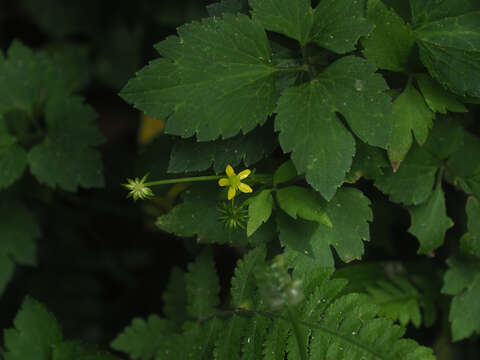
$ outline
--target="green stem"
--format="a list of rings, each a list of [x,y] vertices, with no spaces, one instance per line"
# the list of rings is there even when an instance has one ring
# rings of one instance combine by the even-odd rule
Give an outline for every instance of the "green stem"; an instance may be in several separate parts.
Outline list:
[[[441,187],[442,182],[445,168],[443,167],[445,166],[441,166],[438,171],[436,181],[435,188]]]
[[[217,180],[223,177],[225,177],[221,175],[216,175],[212,176],[204,176],[192,177],[180,178],[170,179],[155,181],[144,183],[145,186],[151,186],[169,184],[182,183],[189,182],[193,182],[208,181]]]
[[[287,305],[287,310],[289,319],[292,325],[293,329],[297,342],[297,344],[301,360],[307,360],[305,339],[302,335],[299,325],[299,324],[295,315],[294,310],[292,307]]]

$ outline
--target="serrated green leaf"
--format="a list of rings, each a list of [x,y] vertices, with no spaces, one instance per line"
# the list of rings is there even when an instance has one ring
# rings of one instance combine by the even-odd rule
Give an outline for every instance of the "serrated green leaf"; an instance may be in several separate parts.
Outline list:
[[[222,215],[219,209],[221,201],[219,188],[217,184],[201,184],[185,191],[183,198],[184,202],[174,207],[169,213],[158,218],[156,223],[159,228],[170,233],[185,237],[197,236],[197,242],[214,243],[218,243],[222,244],[229,243],[238,246],[243,246],[247,244],[248,240],[245,231],[240,228],[232,229],[227,228],[224,222],[219,219]],[[252,239],[256,237],[259,232],[252,236]]]
[[[368,35],[374,29],[374,25],[366,20],[364,16],[365,0],[358,0],[354,1],[348,0],[322,0],[315,9],[314,16],[314,21],[311,32],[311,38],[313,42],[334,52],[342,54],[355,50],[355,46],[360,37]]]
[[[15,110],[20,110],[32,117],[34,113],[34,107],[38,105],[43,101],[56,94],[63,94],[67,92],[68,86],[59,71],[45,54],[39,53],[35,53],[30,49],[18,41],[14,41],[8,50],[8,59],[4,59],[2,54],[0,54],[0,90],[0,114]]]
[[[185,277],[186,288],[188,301],[187,306],[187,313],[194,318],[200,319],[210,315],[215,311],[220,302],[219,296],[220,286],[218,277],[212,255],[209,251],[204,251],[198,256],[196,260],[188,265],[188,271]]]
[[[449,320],[451,324],[452,335],[453,341],[461,340],[471,336],[474,332],[480,333],[480,304],[478,300],[480,296],[480,265],[477,260],[469,260],[457,258],[450,258],[447,262],[449,266],[449,270],[445,273],[444,280],[444,285],[442,289],[442,293],[454,296],[450,305]]]
[[[446,231],[455,223],[447,216],[444,195],[440,183],[427,200],[419,206],[409,208],[411,219],[411,225],[408,230],[413,235],[419,240],[420,244],[418,251],[419,254],[427,254],[439,247],[443,244]]]
[[[140,318],[134,318],[130,326],[126,327],[124,331],[112,341],[111,346],[113,349],[127,353],[133,359],[149,360],[155,357],[159,349],[163,347],[167,337],[172,331],[170,324],[165,320],[156,315],[150,315],[146,321]]]
[[[290,187],[281,188],[276,191],[276,196],[277,202],[280,208],[293,218],[297,220],[297,216],[303,219],[317,222],[332,228],[332,223],[324,209],[326,205],[324,200],[313,191],[309,190],[309,189],[297,186],[288,186]]]
[[[288,181],[292,180],[298,175],[295,167],[292,161],[288,160],[285,162],[277,168],[273,176],[273,185],[275,186]]]
[[[257,247],[246,254],[243,258],[238,261],[233,278],[232,277],[231,287],[232,305],[236,308],[248,308],[254,305],[256,301],[255,299],[256,295],[256,280],[255,276],[260,266],[264,265],[266,253],[264,247]]]
[[[17,139],[8,132],[4,119],[0,115],[0,169],[2,169],[0,173],[0,189],[7,188],[22,176],[27,164],[27,152],[18,144]]]
[[[249,203],[248,211],[247,232],[247,236],[251,236],[259,227],[269,219],[272,211],[273,203],[273,198],[271,194],[271,190],[264,190],[250,200]]]
[[[389,165],[387,156],[385,151],[377,147],[374,147],[367,144],[356,138],[356,153],[350,170],[346,177],[345,182],[354,183],[362,177],[370,180],[382,175],[384,171],[381,169]]]
[[[468,221],[467,223],[468,231],[467,236],[463,236],[461,239],[461,248],[464,253],[480,258],[480,203],[478,199],[472,196],[468,198],[466,206],[466,212]]]
[[[196,134],[198,141],[216,140],[221,135],[224,139],[237,135],[240,130],[245,134],[264,122],[273,111],[275,98],[274,74],[276,70],[271,63],[271,51],[264,29],[246,16],[226,14],[221,18],[210,18],[184,25],[178,29],[183,55],[173,63],[166,60],[156,60],[137,74],[136,78],[130,81],[120,94],[123,98],[154,118],[163,118],[170,115],[165,129],[166,133],[188,137]]]
[[[263,344],[270,324],[270,320],[260,315],[258,316],[254,316],[253,321],[250,321],[250,323],[246,330],[246,336],[244,339],[242,350],[242,360],[258,359],[262,358]]]
[[[68,341],[54,347],[53,353],[52,360],[73,360],[71,359],[80,360],[120,360],[117,357],[96,349],[95,347],[90,346],[86,347],[78,341]]]
[[[388,9],[386,5],[380,0],[368,0],[367,5],[366,17],[370,21],[375,24],[375,30],[366,38],[361,41],[364,48],[363,53],[367,60],[379,68],[399,72],[406,72],[410,69],[409,64],[409,60],[414,50],[415,38],[411,29],[404,21],[393,9]]]
[[[415,77],[426,103],[433,112],[439,112],[446,115],[447,110],[454,112],[468,112],[467,108],[452,94],[447,91],[443,88],[429,76],[426,74],[420,74]]]
[[[478,85],[480,80],[480,11],[447,18],[426,24],[415,31],[421,59],[432,77],[455,94],[462,96],[480,97],[480,89]]]
[[[253,10],[252,15],[253,19],[259,22],[268,30],[277,32],[297,40],[301,46],[305,46],[310,39],[310,33],[314,18],[314,14],[310,0],[299,0],[295,1],[287,0],[249,0],[249,3]]]
[[[334,226],[328,227],[322,224],[299,220],[295,221],[287,217],[282,218],[278,223],[280,241],[286,246],[285,253],[288,261],[292,263],[296,272],[303,274],[318,268],[333,266],[334,262],[330,247],[333,246],[342,261],[348,262],[361,257],[364,250],[362,241],[369,241],[369,228],[368,221],[372,221],[372,213],[369,206],[370,202],[358,189],[342,187],[331,201],[326,204],[325,210]]]
[[[100,153],[94,148],[104,142],[104,138],[94,125],[96,114],[93,108],[83,103],[81,98],[75,97],[54,97],[46,104],[47,137],[41,143],[32,148],[28,155],[28,161],[32,173],[39,181],[53,188],[58,187],[68,191],[75,191],[80,187],[88,188],[97,187],[102,187],[104,183]]]
[[[39,226],[35,218],[29,210],[16,198],[8,196],[4,193],[0,195],[0,296],[14,273],[15,262],[22,265],[36,265],[36,244],[35,240],[41,235]]]
[[[24,360],[28,359],[45,360],[50,360],[54,347],[62,342],[62,332],[60,327],[53,315],[47,311],[43,305],[31,298],[27,297],[24,301],[20,310],[17,314],[14,321],[15,329],[6,329],[4,332],[4,342],[6,347],[6,351],[4,355],[4,360]]]
[[[166,290],[162,295],[163,303],[163,312],[168,320],[180,327],[186,318],[186,314],[187,298],[184,272],[179,267],[173,267]]]
[[[427,141],[423,146],[424,149],[440,159],[445,160],[453,154],[460,150],[464,143],[465,131],[458,118],[448,117],[437,117],[435,124],[431,131]]]
[[[345,177],[345,173],[349,170],[355,150],[354,139],[337,117],[337,111],[342,114],[355,134],[363,140],[372,145],[386,147],[390,136],[391,124],[387,116],[390,110],[390,101],[383,92],[386,88],[385,82],[375,71],[374,67],[363,60],[352,55],[336,61],[312,81],[284,91],[278,102],[275,129],[280,132],[279,140],[284,152],[292,152],[291,158],[299,173],[306,173],[306,180],[328,200],[332,198]]]
[[[240,360],[240,348],[246,333],[246,328],[248,323],[247,319],[234,314],[224,326],[221,337],[215,342],[214,357],[215,360],[224,360],[222,359],[236,360]]]
[[[271,126],[265,125],[245,135],[239,135],[233,138],[225,140],[219,140],[208,142],[196,142],[193,140],[181,140],[175,143],[170,158],[168,172],[175,173],[194,171],[202,171],[207,169],[213,164],[214,172],[219,173],[224,172],[227,165],[238,166],[242,161],[247,167],[259,161],[264,157],[270,154],[278,145]]]
[[[229,13],[233,14],[238,13],[244,13],[246,9],[245,5],[246,1],[240,0],[223,0],[206,6],[209,16],[213,17],[216,16],[221,16],[225,13]]]
[[[399,168],[400,164],[404,159],[413,143],[412,132],[418,144],[423,145],[427,139],[429,130],[433,124],[434,113],[429,110],[421,94],[409,83],[405,89],[395,100],[393,104],[392,118],[393,126],[390,140],[390,144],[387,152],[392,166],[395,170]]]
[[[386,169],[384,174],[376,179],[375,186],[385,193],[389,195],[391,201],[408,205],[418,205],[427,200],[432,192],[435,181],[435,175],[438,168],[441,164],[441,161],[422,148],[414,145],[399,170],[395,173],[390,169]]]
[[[410,0],[410,3],[412,18],[414,25],[418,25],[442,19],[448,17],[452,17],[464,14],[475,10],[479,10],[479,3],[476,4],[476,0]]]
[[[284,360],[284,354],[286,350],[287,341],[291,325],[285,321],[276,321],[269,329],[269,333],[265,342],[264,350],[263,352],[264,356],[263,360]]]

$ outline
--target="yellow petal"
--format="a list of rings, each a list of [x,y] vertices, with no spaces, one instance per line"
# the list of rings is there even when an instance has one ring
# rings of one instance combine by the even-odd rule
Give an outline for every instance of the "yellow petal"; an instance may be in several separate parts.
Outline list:
[[[238,187],[241,192],[245,193],[249,193],[253,192],[252,188],[248,185],[243,183],[240,183]]]
[[[230,185],[230,183],[228,179],[226,178],[220,178],[218,182],[219,186],[226,186]]]
[[[238,174],[239,179],[242,180],[246,178],[250,175],[251,171],[252,170],[247,169],[242,171]]]
[[[225,170],[227,176],[230,177],[234,175],[235,175],[234,169],[229,165],[227,165],[226,170],[226,172]]]
[[[229,200],[233,199],[236,193],[236,191],[234,187],[230,187],[228,191],[228,198],[227,196],[228,200]]]

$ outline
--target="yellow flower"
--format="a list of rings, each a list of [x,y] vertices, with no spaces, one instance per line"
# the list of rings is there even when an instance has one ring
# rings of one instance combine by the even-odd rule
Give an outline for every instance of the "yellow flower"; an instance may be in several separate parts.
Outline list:
[[[229,165],[227,165],[226,170],[226,174],[229,178],[223,178],[219,179],[218,184],[223,187],[225,186],[229,186],[228,193],[228,200],[233,199],[236,194],[237,189],[244,193],[250,193],[253,191],[250,186],[241,182],[241,181],[249,176],[251,172],[249,169],[243,170],[239,174],[235,174],[234,169]]]

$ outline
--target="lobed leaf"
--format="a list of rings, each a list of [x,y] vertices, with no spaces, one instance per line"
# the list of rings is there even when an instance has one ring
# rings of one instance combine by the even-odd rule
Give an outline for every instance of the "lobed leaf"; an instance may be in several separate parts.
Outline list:
[[[478,261],[458,258],[451,258],[446,261],[450,269],[445,273],[444,280],[444,285],[442,289],[442,293],[454,296],[450,305],[449,322],[450,320],[453,341],[461,340],[471,336],[474,332],[480,333],[480,306],[478,299],[480,296],[480,266]]]
[[[93,108],[83,103],[82,99],[77,97],[57,97],[49,100],[46,106],[47,135],[43,141],[31,149],[28,155],[28,161],[32,173],[39,182],[54,188],[58,187],[68,191],[75,191],[80,187],[88,188],[97,187],[102,187],[104,183],[100,153],[94,148],[104,142],[104,138],[94,125],[96,114]]]
[[[367,60],[379,68],[399,72],[408,72],[410,68],[409,61],[414,50],[415,40],[413,31],[393,9],[389,9],[381,0],[367,0],[367,7],[366,16],[369,21],[375,24],[375,29],[368,37],[364,38],[361,42],[364,47],[363,53]]]
[[[295,1],[287,0],[249,0],[249,3],[252,8],[252,16],[253,20],[257,21],[263,25],[265,29],[280,33],[298,41],[301,46],[305,46],[310,40],[310,33],[314,19],[314,12],[311,6],[311,0],[299,0]]]
[[[279,141],[284,152],[292,152],[291,158],[298,172],[306,174],[306,180],[329,201],[345,178],[345,173],[349,170],[355,150],[354,138],[340,121],[337,112],[343,115],[353,132],[362,140],[372,145],[386,147],[390,137],[391,124],[388,116],[390,109],[390,102],[383,92],[386,88],[385,82],[379,75],[374,73],[374,67],[363,60],[353,56],[347,56],[333,63],[315,79],[310,82],[285,90],[280,97],[276,110],[277,114],[275,125],[275,129],[280,132]]]
[[[399,170],[395,174],[391,169],[387,169],[383,175],[375,179],[375,186],[383,192],[389,195],[391,201],[408,205],[419,205],[427,200],[432,192],[435,181],[435,175],[442,161],[428,152],[422,147],[414,146],[405,159]]]
[[[285,216],[279,218],[278,225],[280,240],[285,247],[285,255],[297,273],[305,274],[319,267],[325,267],[334,266],[334,262],[330,247],[333,246],[342,261],[348,262],[361,257],[364,250],[362,241],[369,241],[369,228],[368,221],[372,221],[372,213],[370,207],[370,201],[357,189],[346,187],[342,187],[331,201],[326,204],[324,208],[333,226],[329,227],[325,225],[307,221],[295,220]]]
[[[407,154],[413,143],[412,132],[418,144],[423,145],[427,139],[429,130],[433,124],[434,113],[430,111],[420,93],[414,88],[412,84],[408,84],[404,91],[396,98],[393,104],[392,119],[393,127],[391,135],[390,142],[388,149],[388,155],[391,163],[394,170],[397,170]]]
[[[311,32],[311,38],[313,42],[334,52],[342,54],[355,50],[355,46],[361,36],[366,36],[374,29],[374,25],[366,20],[364,16],[365,0],[322,0],[315,9],[314,16],[314,21]]]
[[[192,139],[177,141],[173,147],[170,157],[168,172],[172,173],[176,173],[207,170],[213,163],[213,168],[216,173],[224,172],[227,165],[234,167],[238,166],[242,161],[247,167],[254,164],[273,152],[278,145],[272,131],[272,127],[267,125],[258,128],[245,135],[239,135],[230,139],[205,142],[197,142]]]
[[[447,89],[460,96],[480,97],[480,90],[478,86],[480,78],[480,11],[427,23],[416,30],[417,43],[419,47],[421,59],[431,75]]]
[[[419,240],[420,244],[418,251],[419,254],[428,254],[442,245],[444,241],[446,231],[455,224],[453,222],[447,215],[444,194],[440,184],[438,184],[433,192],[425,202],[415,207],[409,208],[411,219],[411,225],[408,230],[413,235]]]
[[[170,134],[188,137],[196,134],[198,141],[216,140],[220,135],[225,139],[236,135],[240,130],[245,134],[252,130],[259,124],[263,124],[272,112],[275,99],[274,68],[271,62],[271,51],[264,29],[244,15],[225,14],[220,18],[215,17],[184,25],[178,29],[180,45],[176,44],[175,61],[161,59],[155,61],[138,73],[136,78],[131,80],[120,94],[125,100],[131,103],[151,117],[162,118],[169,116],[165,131]]]

